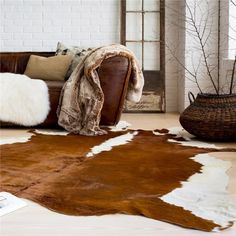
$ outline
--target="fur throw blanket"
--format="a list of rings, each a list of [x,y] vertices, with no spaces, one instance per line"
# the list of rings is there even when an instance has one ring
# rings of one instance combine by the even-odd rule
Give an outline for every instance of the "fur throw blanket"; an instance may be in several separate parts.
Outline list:
[[[94,49],[83,58],[63,87],[57,112],[58,118],[58,124],[66,129],[67,131],[79,134],[92,136],[105,134],[107,132],[99,127],[101,112],[104,101],[104,95],[101,88],[98,74],[96,70],[101,64],[107,58],[119,55],[125,56],[130,60],[132,69],[132,76],[129,81],[127,96],[128,101],[138,102],[141,98],[144,81],[143,74],[133,53],[124,46],[120,45],[112,45]]]
[[[45,82],[41,80],[31,79],[25,75],[10,73],[0,73],[0,90],[1,94],[0,101],[0,121],[12,123],[27,126],[33,126],[37,125],[41,123],[46,119],[50,109],[49,96],[48,92],[48,88]]]

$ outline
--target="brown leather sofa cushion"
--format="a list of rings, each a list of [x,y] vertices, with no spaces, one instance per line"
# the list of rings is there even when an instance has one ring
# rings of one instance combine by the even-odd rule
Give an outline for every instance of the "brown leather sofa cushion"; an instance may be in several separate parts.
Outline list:
[[[128,59],[124,57],[120,56],[116,56],[108,59],[104,61],[98,69],[98,72],[101,84],[102,89],[104,93],[104,105],[102,110],[101,119],[101,125],[115,125],[119,121],[123,106],[127,90],[129,77],[130,77],[130,71],[131,71]],[[56,54],[53,52],[20,52],[6,53],[2,52],[4,53],[0,53],[0,72],[7,72],[23,74],[26,68],[30,55],[36,55],[50,57],[48,56],[53,56]],[[48,85],[49,89],[50,102],[51,106],[51,110],[47,118],[43,124],[40,125],[43,127],[48,127],[57,126],[57,120],[56,111],[60,95],[61,89],[64,83],[61,81],[45,81]],[[13,124],[1,123],[2,126],[6,125],[8,126]]]

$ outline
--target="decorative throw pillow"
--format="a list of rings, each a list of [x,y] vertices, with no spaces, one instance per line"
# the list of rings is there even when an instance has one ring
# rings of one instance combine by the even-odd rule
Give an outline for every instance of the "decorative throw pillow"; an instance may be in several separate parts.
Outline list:
[[[49,57],[43,57],[35,55],[31,55],[30,57],[25,71],[24,74],[34,79],[49,80],[59,80],[63,81],[65,80],[65,76],[71,63],[72,57],[73,56],[68,55],[64,55]]]
[[[56,51],[55,55],[71,55],[73,58],[70,66],[68,70],[66,75],[66,79],[68,79],[81,60],[92,50],[94,49],[92,48],[87,48],[75,46],[69,47],[66,46],[60,42],[58,42]]]

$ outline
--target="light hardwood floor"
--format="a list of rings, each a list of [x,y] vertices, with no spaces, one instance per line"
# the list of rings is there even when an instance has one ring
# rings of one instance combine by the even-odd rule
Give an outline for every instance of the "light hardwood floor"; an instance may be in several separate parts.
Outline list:
[[[116,215],[110,215],[98,217],[78,217],[62,215],[48,210],[32,202],[28,201],[28,205],[26,207],[4,216],[0,220],[0,236],[79,236],[91,236],[89,235],[104,236],[156,236],[200,236],[209,235],[209,233],[186,229],[170,224],[138,216]],[[137,129],[138,128],[147,129],[164,128],[180,126],[178,120],[178,114],[123,114],[122,119],[132,124],[131,128]],[[232,165],[231,169],[227,172],[230,178],[228,189],[230,198],[234,201],[236,201],[236,157],[235,153],[225,153],[212,153],[213,156],[220,159],[231,161]],[[5,130],[1,130],[1,137],[6,136],[10,137],[15,136],[20,136],[24,130]],[[236,235],[236,224],[232,228],[221,232],[220,235],[227,236],[231,236]],[[218,146],[232,147],[236,148],[236,143],[217,143]]]

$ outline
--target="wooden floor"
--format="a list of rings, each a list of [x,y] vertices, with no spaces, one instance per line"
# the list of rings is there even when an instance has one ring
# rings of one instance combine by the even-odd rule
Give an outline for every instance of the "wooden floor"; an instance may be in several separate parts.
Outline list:
[[[0,218],[0,236],[79,236],[91,236],[89,235],[104,236],[156,236],[200,236],[209,235],[209,233],[186,229],[170,224],[137,216],[115,215],[110,215],[98,217],[78,217],[62,215],[48,210],[32,202],[26,201],[28,202],[28,206]],[[122,119],[132,124],[131,128],[137,129],[138,128],[147,129],[164,128],[180,126],[178,122],[178,114],[123,114]],[[228,173],[229,177],[230,177],[228,189],[230,198],[236,202],[236,157],[235,153],[228,153],[212,153],[212,155],[219,159],[231,161],[232,166]],[[15,136],[19,136],[26,131],[22,130],[5,130],[1,130],[1,137],[6,136],[10,137]],[[220,235],[227,236],[231,236],[236,235],[236,224],[232,228],[221,232]],[[217,143],[218,146],[231,147],[236,148],[236,143]]]

